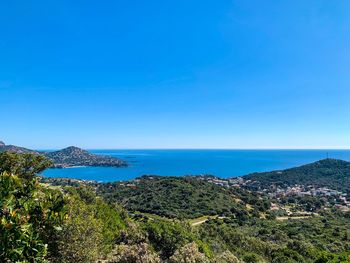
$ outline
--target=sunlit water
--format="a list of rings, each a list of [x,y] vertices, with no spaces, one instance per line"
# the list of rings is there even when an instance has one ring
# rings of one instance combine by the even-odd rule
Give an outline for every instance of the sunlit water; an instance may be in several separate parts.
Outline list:
[[[300,165],[326,158],[328,153],[330,158],[336,158],[350,161],[350,150],[90,150],[96,154],[102,154],[117,157],[127,161],[131,165],[126,168],[84,167],[61,169],[50,169],[45,171],[44,175],[50,177],[63,177],[101,181],[119,181],[132,179],[147,174],[169,176],[211,174],[223,178],[239,176],[254,172],[258,172],[283,169]]]

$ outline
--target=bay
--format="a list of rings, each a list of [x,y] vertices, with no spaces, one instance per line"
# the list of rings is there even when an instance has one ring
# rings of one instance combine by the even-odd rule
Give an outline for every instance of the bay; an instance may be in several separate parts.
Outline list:
[[[310,163],[327,157],[341,159],[350,161],[350,150],[141,150],[89,150],[93,153],[114,156],[125,160],[131,165],[126,168],[96,167],[81,167],[61,169],[49,169],[44,171],[43,175],[49,177],[58,177],[102,181],[100,182],[122,181],[129,180],[144,175],[176,176],[209,174],[224,178],[240,176],[255,172],[259,172],[284,169]]]

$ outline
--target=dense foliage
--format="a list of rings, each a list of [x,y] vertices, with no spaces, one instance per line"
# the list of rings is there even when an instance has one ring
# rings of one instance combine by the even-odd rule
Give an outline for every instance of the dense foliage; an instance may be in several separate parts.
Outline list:
[[[91,189],[81,188],[54,188],[41,185],[35,173],[40,172],[51,163],[41,156],[36,154],[17,154],[5,152],[0,154],[0,238],[0,262],[92,262],[107,254],[113,249],[117,239],[121,236],[122,231],[126,228],[127,220],[127,214],[118,208],[109,205],[95,195]]]
[[[55,184],[40,184],[35,173],[41,171],[49,163],[37,155],[18,155],[5,153],[0,155],[0,262],[50,262],[163,263],[210,263],[268,262],[279,263],[306,262],[323,263],[350,262],[350,214],[335,209],[319,211],[317,215],[300,219],[276,219],[272,216],[269,199],[265,196],[239,188],[233,189],[219,186],[196,177],[172,178],[149,177],[121,184],[100,184],[85,182],[62,180],[63,184],[59,185],[59,180],[54,180]],[[294,200],[281,200],[288,204],[292,202],[305,207],[318,207],[317,197],[299,197]],[[121,203],[131,210],[131,214],[120,206]],[[187,219],[202,215],[206,215],[198,219]],[[161,208],[154,208],[156,204],[161,204]],[[105,201],[102,196],[106,197],[110,202]]]
[[[8,151],[0,153],[0,173],[5,172],[18,176],[29,181],[35,179],[35,175],[43,171],[52,165],[52,162],[47,159],[43,156],[36,154],[25,153],[23,154],[18,154],[11,152]]]
[[[247,262],[332,262],[320,260],[325,257],[336,259],[334,262],[349,262],[350,243],[348,226],[350,222],[350,218],[341,214],[333,213],[328,213],[321,216],[301,220],[295,219],[282,221],[255,219],[246,221],[245,225],[241,226],[234,220],[229,219],[210,221],[199,228],[199,236],[203,241],[208,243],[210,248],[215,252],[219,252],[223,249],[228,249],[233,251]]]
[[[240,191],[219,186],[197,177],[171,177],[145,176],[126,183],[112,183],[100,184],[97,192],[110,202],[122,204],[125,208],[131,211],[138,211],[155,214],[171,218],[194,218],[206,215],[214,215],[227,216],[242,213],[250,213],[246,206],[247,203],[255,204],[263,210],[269,208],[269,203],[265,202],[246,191]]]
[[[43,188],[39,185],[34,173],[42,170],[51,164],[40,156],[27,154],[23,155],[18,155],[11,153],[1,153],[0,156],[0,214],[1,218],[0,225],[0,257],[2,262],[20,262],[24,261],[35,262],[44,262],[51,248],[56,248],[57,244],[52,237],[56,235],[57,230],[63,223],[64,209],[64,198],[61,192],[54,190]]]
[[[61,231],[58,236],[59,245],[57,262],[89,262],[102,257],[111,252],[114,247],[116,241],[120,238],[122,231],[126,229],[127,219],[127,215],[116,207],[111,207],[98,197],[89,189],[82,187],[83,188],[71,189],[73,188],[66,189],[68,198],[67,203],[67,216]]]

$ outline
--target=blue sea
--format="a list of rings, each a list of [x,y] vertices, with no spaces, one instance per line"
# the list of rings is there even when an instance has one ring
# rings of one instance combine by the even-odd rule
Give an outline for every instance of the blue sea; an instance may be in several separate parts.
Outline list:
[[[180,176],[187,175],[196,175],[209,174],[224,178],[240,176],[255,172],[259,172],[283,169],[310,163],[327,157],[341,159],[350,161],[350,150],[90,150],[90,152],[117,157],[127,161],[131,165],[125,168],[87,167],[82,167],[62,169],[48,169],[43,174],[48,177],[60,177],[90,180],[105,182],[130,180],[143,175]]]

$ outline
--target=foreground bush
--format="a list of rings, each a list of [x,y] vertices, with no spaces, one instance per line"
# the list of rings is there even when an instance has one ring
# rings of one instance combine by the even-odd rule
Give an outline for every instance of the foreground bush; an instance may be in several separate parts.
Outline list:
[[[67,206],[68,212],[58,239],[59,245],[59,254],[56,260],[58,262],[95,262],[97,259],[102,258],[112,250],[120,236],[121,231],[126,227],[125,219],[121,213],[114,207],[108,205],[95,195],[91,189],[82,187],[75,189],[70,188],[68,191],[68,199]]]
[[[25,179],[5,172],[0,175],[0,211],[1,215],[0,230],[0,256],[1,262],[23,262],[44,262],[48,253],[52,249],[56,247],[55,238],[62,224],[65,213],[63,194],[53,190],[42,189],[35,178],[29,179]]]
[[[107,261],[109,263],[159,263],[161,262],[159,257],[152,249],[147,243],[139,243],[141,244],[129,245],[119,245],[114,251],[114,252],[111,257],[112,258]]]
[[[209,263],[209,259],[205,257],[205,255],[199,252],[198,247],[195,243],[189,243],[175,252],[173,256],[170,259],[170,263]]]

